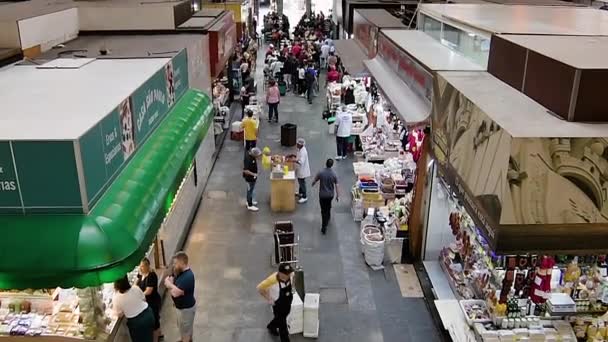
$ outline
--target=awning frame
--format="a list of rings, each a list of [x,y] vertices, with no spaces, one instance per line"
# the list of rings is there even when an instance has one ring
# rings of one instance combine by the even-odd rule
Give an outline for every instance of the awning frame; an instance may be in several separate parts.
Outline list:
[[[393,108],[400,116],[404,120],[407,125],[414,125],[424,123],[429,120],[431,111],[431,105],[427,100],[423,99],[412,90],[409,87],[380,57],[374,57],[376,58],[363,62],[370,72],[371,76],[375,79],[378,86],[386,96],[386,100],[392,104]]]

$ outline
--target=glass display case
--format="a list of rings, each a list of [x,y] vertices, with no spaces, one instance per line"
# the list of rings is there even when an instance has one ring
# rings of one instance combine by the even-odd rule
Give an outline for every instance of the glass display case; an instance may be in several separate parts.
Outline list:
[[[454,51],[459,52],[470,60],[482,66],[486,67],[488,62],[490,46],[490,37],[486,37],[477,32],[467,30],[442,22],[424,14],[420,14],[419,23],[418,28]]]

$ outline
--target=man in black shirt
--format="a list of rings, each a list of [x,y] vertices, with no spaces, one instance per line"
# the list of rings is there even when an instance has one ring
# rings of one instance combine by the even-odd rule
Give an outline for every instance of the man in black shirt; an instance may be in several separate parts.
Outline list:
[[[173,267],[174,271],[172,276],[165,278],[165,285],[173,300],[177,313],[177,320],[181,338],[180,342],[192,342],[193,328],[196,311],[196,301],[194,297],[195,287],[195,277],[189,266],[189,260],[188,255],[184,252],[180,250],[173,258]]]
[[[322,223],[321,232],[325,235],[330,219],[332,202],[335,194],[336,203],[339,201],[339,195],[337,175],[335,173],[332,169],[334,163],[333,159],[328,159],[326,162],[326,168],[320,171],[316,176],[312,184],[313,187],[318,182],[320,183],[319,192],[319,200],[321,209]]]
[[[258,175],[258,171],[257,160],[261,154],[261,150],[258,148],[253,148],[246,152],[244,161],[243,176],[247,184],[247,209],[253,212],[260,211],[257,207],[257,201],[253,200],[254,194],[254,190],[256,182]]]

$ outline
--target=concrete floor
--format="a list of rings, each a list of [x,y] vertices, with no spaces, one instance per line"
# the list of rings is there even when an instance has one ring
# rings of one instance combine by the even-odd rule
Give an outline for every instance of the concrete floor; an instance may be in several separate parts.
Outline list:
[[[309,191],[309,202],[298,207],[296,212],[289,214],[274,214],[269,211],[269,182],[267,173],[258,180],[257,189],[260,210],[257,214],[248,212],[245,207],[245,183],[241,176],[243,153],[242,143],[228,140],[224,145],[211,176],[185,249],[190,256],[192,268],[196,276],[197,309],[194,338],[198,342],[258,342],[275,340],[266,331],[265,326],[271,318],[271,309],[259,296],[255,288],[259,281],[275,270],[270,264],[272,245],[272,224],[278,220],[292,220],[300,238],[300,266],[304,268],[306,292],[322,293],[319,342],[441,341],[423,298],[402,298],[392,266],[386,267],[385,271],[373,271],[364,263],[359,243],[359,224],[354,222],[350,210],[350,189],[354,180],[351,160],[339,161],[335,167],[340,183],[341,201],[334,205],[332,222],[325,237],[320,232],[320,212],[316,189]],[[324,96],[317,97],[311,106],[302,98],[289,94],[283,98],[279,108],[280,124],[271,124],[262,120],[258,146],[269,146],[273,152],[287,153],[296,151],[280,147],[280,125],[289,122],[298,125],[298,136],[306,138],[312,174],[321,169],[326,159],[335,156],[335,137],[327,133],[327,125],[320,117],[326,102]],[[166,341],[179,341],[171,299],[166,298],[161,318]],[[291,341],[305,341],[301,335],[294,335]],[[263,90],[259,80],[258,93]],[[258,66],[258,78],[262,69]]]

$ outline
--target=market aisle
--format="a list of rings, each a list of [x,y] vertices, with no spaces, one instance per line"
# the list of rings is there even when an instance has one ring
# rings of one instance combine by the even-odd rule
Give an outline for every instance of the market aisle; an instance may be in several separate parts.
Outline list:
[[[264,328],[271,318],[270,307],[261,300],[255,288],[258,282],[275,270],[269,265],[272,246],[272,224],[278,220],[292,220],[300,237],[301,249],[300,264],[305,272],[306,291],[321,293],[323,298],[320,310],[321,323],[319,342],[351,341],[356,342],[423,341],[440,341],[423,299],[402,299],[392,267],[387,267],[386,272],[372,272],[364,263],[360,250],[357,224],[353,220],[350,211],[350,188],[353,182],[352,161],[340,161],[335,168],[340,180],[342,199],[334,208],[332,221],[326,236],[320,234],[320,216],[316,189],[310,194],[308,203],[299,206],[294,214],[271,214],[269,204],[269,182],[267,173],[259,178],[256,190],[261,212],[251,213],[245,209],[245,184],[241,176],[243,153],[242,143],[226,141],[210,178],[186,247],[197,282],[196,294],[198,303],[195,327],[195,340],[207,342],[245,342],[274,341]],[[336,156],[334,138],[328,134],[326,123],[320,119],[324,100],[318,97],[313,105],[308,105],[304,98],[289,95],[283,98],[279,110],[281,124],[289,122],[298,125],[298,135],[306,139],[313,174],[320,169],[326,159]],[[262,118],[259,147],[269,146],[273,152],[287,153],[291,151],[280,147],[280,124],[269,124]],[[162,313],[165,341],[178,341],[171,299],[166,298]],[[263,67],[258,65],[258,91],[262,91],[261,74]],[[292,337],[292,341],[305,341],[302,335]]]

